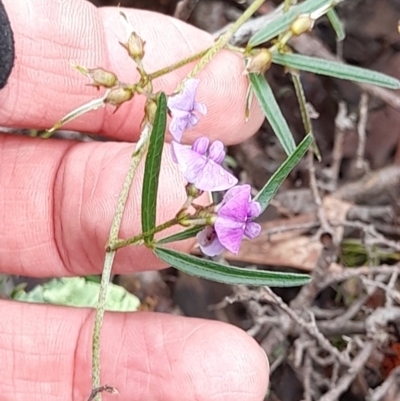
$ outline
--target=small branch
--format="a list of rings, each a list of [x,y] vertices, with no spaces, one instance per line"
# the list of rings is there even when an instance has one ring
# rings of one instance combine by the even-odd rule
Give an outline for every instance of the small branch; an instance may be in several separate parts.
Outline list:
[[[329,223],[324,210],[321,197],[319,193],[317,181],[315,172],[314,159],[314,153],[311,148],[308,152],[307,158],[309,175],[310,186],[313,196],[314,202],[317,207],[317,215],[323,231],[330,234],[332,233],[332,229]]]
[[[359,106],[359,119],[357,127],[358,137],[358,144],[356,154],[356,168],[363,168],[365,163],[365,157],[364,159],[365,154],[366,138],[366,128],[368,117],[368,105],[369,97],[367,93],[363,92],[361,95]]]
[[[304,390],[303,397],[303,401],[312,401],[312,392],[311,381],[312,361],[310,356],[307,352],[305,355],[303,374],[303,384]]]
[[[331,191],[333,192],[337,187],[339,176],[343,155],[343,147],[345,132],[346,129],[352,128],[352,124],[351,120],[348,116],[348,112],[347,107],[345,102],[341,101],[338,105],[338,111],[335,120],[335,135],[334,146],[332,152],[332,160],[331,165],[328,171],[330,176],[331,184]]]
[[[330,354],[332,354],[341,364],[345,366],[349,366],[349,360],[348,356],[343,354],[336,348],[332,346],[332,345],[320,331],[314,322],[307,322],[301,317],[293,310],[278,296],[268,287],[264,287],[263,292],[276,303],[277,306],[287,314],[290,318],[307,332],[311,337],[315,339],[321,348],[322,348]]]
[[[364,346],[360,352],[353,360],[350,367],[345,375],[342,376],[338,381],[335,387],[322,396],[318,401],[337,401],[342,394],[347,390],[357,375],[362,369],[369,358],[375,347],[374,342],[367,342]]]

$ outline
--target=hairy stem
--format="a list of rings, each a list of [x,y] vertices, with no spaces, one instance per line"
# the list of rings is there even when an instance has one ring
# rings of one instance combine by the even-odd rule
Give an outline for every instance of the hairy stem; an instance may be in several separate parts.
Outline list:
[[[130,238],[128,239],[115,241],[109,249],[112,251],[114,251],[120,248],[130,245],[134,245],[139,243],[144,240],[145,237],[151,235],[155,234],[164,230],[174,225],[179,224],[179,219],[175,217],[175,218],[172,219],[158,226],[153,229],[146,232]]]
[[[152,81],[153,80],[169,73],[187,64],[197,60],[204,56],[210,49],[211,48],[206,49],[186,58],[176,63],[164,68],[147,75],[148,80]]]
[[[106,253],[102,275],[98,301],[96,311],[93,336],[92,353],[92,385],[93,389],[101,387],[100,378],[100,360],[101,340],[100,336],[104,317],[106,299],[108,287],[110,280],[113,263],[115,257],[116,251],[110,251]],[[147,123],[144,127],[139,141],[132,156],[131,163],[122,188],[115,213],[110,232],[107,248],[112,249],[113,243],[117,241],[122,219],[130,189],[137,168],[148,146],[149,141],[152,128],[151,124]],[[101,393],[97,393],[94,401],[101,401]]]

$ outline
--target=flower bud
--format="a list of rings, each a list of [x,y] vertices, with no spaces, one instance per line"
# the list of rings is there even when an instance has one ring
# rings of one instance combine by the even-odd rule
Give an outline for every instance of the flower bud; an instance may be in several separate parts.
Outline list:
[[[247,75],[249,73],[264,74],[268,70],[271,65],[272,61],[272,53],[267,49],[259,49],[254,51],[253,55],[249,59],[243,75]]]
[[[291,31],[293,35],[298,36],[306,32],[311,31],[314,25],[315,20],[310,17],[310,16],[306,14],[302,14],[304,15],[301,15],[294,21],[290,27],[290,31]]]
[[[103,87],[110,88],[114,86],[118,83],[118,77],[113,73],[102,68],[88,69],[82,66],[74,64],[70,64],[81,73],[89,77],[92,81],[92,83],[88,85],[94,86],[98,88]]]
[[[117,76],[113,73],[108,71],[101,68],[96,68],[94,69],[88,69],[88,73],[87,74],[93,81],[92,85],[97,87],[101,86],[103,87],[110,88],[116,85],[118,81],[118,80]]]
[[[146,122],[150,122],[152,125],[154,122],[155,116],[157,109],[157,104],[154,100],[148,99],[147,100],[145,106],[145,115],[144,119]]]
[[[128,51],[128,53],[134,60],[139,59],[139,60],[143,59],[144,55],[144,49],[145,41],[142,40],[141,37],[134,32],[132,32],[129,37],[127,43],[123,44],[121,43],[124,48]]]
[[[110,90],[104,99],[104,103],[107,104],[113,105],[118,107],[125,102],[129,101],[133,96],[133,92],[132,89],[125,87],[120,86]]]

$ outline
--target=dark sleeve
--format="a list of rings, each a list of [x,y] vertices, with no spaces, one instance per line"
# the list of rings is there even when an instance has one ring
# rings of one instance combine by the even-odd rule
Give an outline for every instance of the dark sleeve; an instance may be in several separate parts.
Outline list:
[[[1,0],[0,1],[0,89],[4,87],[6,84],[14,63],[15,52],[14,51],[14,44],[13,33],[10,24],[10,22],[3,4]]]

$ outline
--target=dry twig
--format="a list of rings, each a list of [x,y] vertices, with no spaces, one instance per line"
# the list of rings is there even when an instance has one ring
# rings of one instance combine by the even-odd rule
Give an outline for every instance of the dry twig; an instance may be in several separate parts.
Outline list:
[[[350,367],[347,372],[338,381],[335,387],[330,390],[325,394],[321,397],[319,401],[337,401],[342,394],[347,390],[353,381],[356,376],[362,369],[369,358],[375,346],[373,342],[367,342],[357,356],[353,360]]]

